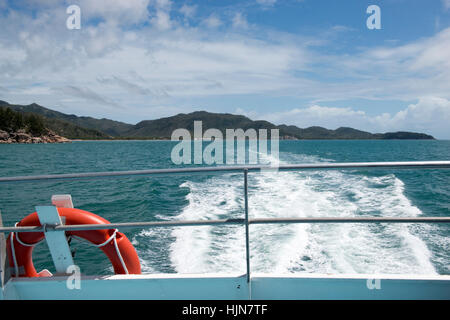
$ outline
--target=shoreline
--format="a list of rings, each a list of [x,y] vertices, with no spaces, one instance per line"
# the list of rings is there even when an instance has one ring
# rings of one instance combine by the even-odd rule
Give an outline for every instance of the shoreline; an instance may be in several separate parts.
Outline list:
[[[113,141],[173,141],[169,139],[70,139],[71,142],[75,142],[94,141],[104,141],[104,142],[108,141],[112,142]]]
[[[56,134],[53,131],[47,130],[46,134],[37,134],[29,132],[23,129],[18,129],[20,130],[10,132],[6,131],[0,130],[0,144],[37,144],[60,143],[66,143],[71,142],[71,140]]]
[[[56,135],[46,135],[37,137],[29,136],[25,139],[9,139],[5,140],[0,138],[0,145],[3,144],[56,144],[61,143],[84,142],[110,142],[143,141],[153,141],[162,142],[167,141],[174,142],[187,141],[196,142],[194,141],[210,142],[215,141],[210,139],[188,140],[181,140],[159,139],[70,139]],[[278,141],[450,141],[450,139],[281,139]],[[225,139],[219,139],[222,141],[228,141]],[[266,140],[270,142],[270,139]]]
[[[450,141],[450,139],[281,139],[278,141]],[[105,141],[103,142],[112,141],[169,141],[174,142],[187,141],[200,141],[198,140],[194,140],[190,139],[184,140],[183,139],[179,140],[163,139],[69,139],[69,142],[100,141]],[[201,139],[201,141],[215,141],[210,139]],[[219,140],[227,141],[227,139],[221,139]],[[267,141],[271,141],[268,138]]]

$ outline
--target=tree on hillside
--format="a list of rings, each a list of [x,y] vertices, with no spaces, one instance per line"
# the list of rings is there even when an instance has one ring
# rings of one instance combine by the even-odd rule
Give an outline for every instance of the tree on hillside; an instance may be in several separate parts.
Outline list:
[[[26,126],[28,132],[34,134],[42,134],[46,132],[46,131],[43,119],[39,116],[34,114],[29,114],[31,115],[26,116],[25,122]]]
[[[20,112],[16,112],[9,108],[0,108],[0,129],[9,132],[16,131],[20,129],[24,129],[30,133],[39,135],[44,133],[47,131],[45,127],[43,118],[35,114],[26,114],[24,115]]]

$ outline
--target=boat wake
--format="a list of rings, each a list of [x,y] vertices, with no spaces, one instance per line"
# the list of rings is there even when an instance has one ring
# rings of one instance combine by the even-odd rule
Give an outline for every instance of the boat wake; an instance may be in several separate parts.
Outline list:
[[[423,240],[412,232],[411,225],[403,224],[330,224],[250,225],[251,271],[256,272],[299,273],[346,273],[437,274],[430,258],[431,254]],[[269,172],[249,174],[249,214],[251,218],[288,217],[343,217],[366,216],[409,217],[418,216],[423,213],[405,197],[403,182],[394,175],[369,176],[347,171],[315,171],[293,172]],[[244,226],[207,226],[174,228],[171,233],[170,262],[174,270],[179,273],[245,272],[245,249]],[[190,190],[187,196],[188,204],[179,215],[169,218],[176,220],[242,218],[244,214],[243,175],[230,173],[216,176],[200,182],[191,181],[185,182],[180,186]],[[289,162],[316,162],[329,160],[307,156],[288,154]]]

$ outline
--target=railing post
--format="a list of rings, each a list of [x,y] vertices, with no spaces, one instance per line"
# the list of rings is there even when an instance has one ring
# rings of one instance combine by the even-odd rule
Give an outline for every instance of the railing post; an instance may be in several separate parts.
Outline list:
[[[244,169],[244,196],[245,218],[245,228],[246,250],[246,265],[247,281],[249,284],[250,280],[250,257],[249,236],[249,229],[248,208],[248,169]]]
[[[3,232],[0,232],[0,300],[4,300],[2,298],[3,296],[4,278],[6,267],[5,261],[6,255],[6,244],[5,237]],[[0,227],[3,227],[1,211],[0,212]]]
[[[4,288],[7,282],[10,278],[10,272],[8,258],[6,250],[6,243],[5,234],[2,232],[0,232],[0,300],[4,300]],[[0,212],[0,227],[4,226],[3,225],[1,211]]]

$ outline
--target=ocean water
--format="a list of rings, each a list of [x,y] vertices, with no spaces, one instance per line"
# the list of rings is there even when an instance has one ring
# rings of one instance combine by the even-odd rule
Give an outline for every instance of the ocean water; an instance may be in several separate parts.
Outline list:
[[[442,224],[294,224],[290,225],[250,225],[251,271],[256,272],[299,273],[337,273],[450,274],[450,226]],[[421,216],[450,216],[450,170],[427,169],[423,170],[348,170],[262,173],[249,173],[249,217],[341,217],[364,216],[412,217]],[[113,222],[242,218],[244,213],[243,177],[241,173],[201,174],[71,180],[67,181],[0,183],[0,206],[4,225],[13,225],[34,210],[34,206],[50,204],[51,194],[71,194],[76,207],[93,212]],[[0,145],[0,176],[30,175],[177,167],[171,162],[170,153],[176,143],[169,141],[88,141],[65,144]],[[245,272],[245,243],[243,226],[188,227],[122,230],[136,247],[144,273],[188,273]],[[280,162],[285,164],[324,162],[445,160],[450,160],[450,141],[374,141],[280,141]],[[113,272],[110,263],[99,249],[74,240],[70,246],[76,251],[75,260],[84,274],[109,274]],[[33,256],[37,271],[44,268],[54,271],[48,249],[44,242],[36,246]]]

